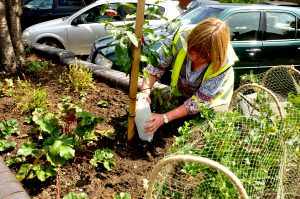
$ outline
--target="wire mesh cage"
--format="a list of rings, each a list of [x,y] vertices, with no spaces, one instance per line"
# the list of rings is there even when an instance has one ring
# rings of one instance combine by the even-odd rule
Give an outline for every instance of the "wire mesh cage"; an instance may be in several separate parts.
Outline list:
[[[179,130],[180,136],[176,137],[174,144],[171,148],[168,158],[177,155],[191,155],[206,158],[222,165],[232,172],[241,182],[249,198],[261,199],[287,198],[300,199],[300,95],[297,89],[299,82],[296,70],[284,68],[285,72],[273,71],[257,76],[254,84],[249,81],[234,92],[229,112],[215,114],[205,113],[206,110],[201,109],[202,113],[207,116],[205,120],[187,122]],[[188,161],[172,161],[160,168],[154,180],[150,180],[153,185],[149,186],[147,193],[151,193],[153,198],[243,198],[233,181],[221,172],[210,166]],[[276,84],[271,81],[282,81],[271,78],[277,73],[286,74],[283,81],[293,82],[293,86],[289,86],[276,89]],[[286,81],[288,77],[292,79]],[[267,89],[263,84],[269,87]]]
[[[263,76],[261,81],[261,85],[267,88],[273,92],[277,97],[280,101],[286,101],[288,94],[293,93],[293,94],[298,93],[300,93],[300,72],[297,70],[292,66],[275,66],[277,67],[273,67],[266,72]]]
[[[251,117],[245,117],[237,112],[227,112],[229,113],[218,114],[212,119],[194,127],[181,130],[181,136],[176,139],[174,146],[171,150],[171,154],[188,154],[208,158],[225,166],[239,178],[248,194],[249,198],[276,198],[282,185],[280,177],[283,152],[283,146],[280,132],[277,125],[270,121]],[[170,180],[175,178],[184,185],[188,184],[193,186],[192,190],[201,190],[201,195],[193,195],[185,198],[241,198],[233,185],[223,175],[208,168],[191,163],[185,163],[183,164],[178,164],[170,169],[162,170],[160,174],[163,178],[159,178],[158,182],[162,183],[164,187],[164,191],[160,190],[155,190],[156,198],[164,198],[163,193],[173,189],[174,193],[174,187],[167,186]],[[181,189],[175,192],[182,192]],[[192,183],[188,180],[193,179]]]
[[[211,184],[218,184],[218,182],[214,181],[210,178],[206,179],[206,170],[211,170],[217,173],[222,179],[226,179],[229,186],[231,186],[236,195],[244,199],[248,199],[247,193],[239,180],[232,172],[222,165],[216,162],[206,158],[190,155],[176,155],[174,156],[166,157],[158,162],[153,170],[149,183],[149,190],[146,194],[146,199],[156,198],[160,198],[159,195],[164,198],[200,198],[203,196],[213,195],[217,194],[220,190],[216,189],[212,189]],[[203,168],[202,172],[198,172],[197,175],[189,175],[179,168],[183,168],[185,164],[191,164],[196,165]],[[160,170],[165,170],[164,175],[159,175]],[[173,175],[166,175],[167,172]],[[210,191],[210,193],[205,193],[206,191]],[[155,184],[155,188],[153,187]]]

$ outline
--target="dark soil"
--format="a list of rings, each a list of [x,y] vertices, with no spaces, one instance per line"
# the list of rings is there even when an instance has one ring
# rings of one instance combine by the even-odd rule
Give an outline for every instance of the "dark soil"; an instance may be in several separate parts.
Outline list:
[[[127,144],[127,127],[121,124],[127,121],[128,93],[117,88],[113,88],[100,80],[94,79],[95,88],[87,90],[87,99],[82,108],[104,118],[104,122],[99,126],[99,130],[113,130],[115,133],[115,139],[110,139],[100,135],[96,148],[99,149],[108,148],[113,150],[116,155],[117,165],[112,171],[108,171],[101,167],[95,168],[89,162],[91,155],[87,153],[76,153],[76,158],[63,166],[59,173],[59,182],[54,178],[49,179],[45,182],[41,182],[35,179],[23,182],[23,186],[27,191],[31,197],[37,199],[57,198],[58,189],[61,198],[71,192],[79,193],[83,192],[87,194],[89,198],[112,198],[113,193],[117,195],[121,192],[129,193],[134,198],[143,198],[146,189],[143,186],[145,179],[149,179],[153,167],[157,161],[163,158],[173,141],[174,132],[176,132],[175,127],[170,125],[164,125],[155,135],[152,143],[140,141],[136,134],[131,144]],[[59,102],[60,97],[64,95],[72,96],[78,99],[78,94],[66,91],[63,85],[58,81],[59,77],[68,68],[57,63],[52,63],[46,71],[38,75],[30,75],[25,73],[26,79],[36,84],[41,84],[41,87],[47,89],[47,97],[49,104],[49,112],[54,111],[56,106]],[[24,118],[30,114],[23,114],[18,110],[11,97],[0,96],[0,120],[17,119],[19,122],[20,129],[19,136],[13,136],[18,145],[15,149],[8,152],[13,155],[21,144],[31,138],[29,137],[22,138],[20,135],[30,133],[32,126],[24,124]],[[17,77],[24,78],[24,76],[20,74],[9,75],[5,74],[1,74],[1,82],[5,78],[11,78],[16,79]],[[109,102],[109,106],[105,108],[97,107],[97,102],[101,100],[105,100]],[[4,159],[8,157],[7,151],[0,154]],[[17,168],[11,167],[12,172],[17,172]],[[31,56],[27,59],[39,59],[35,56]]]

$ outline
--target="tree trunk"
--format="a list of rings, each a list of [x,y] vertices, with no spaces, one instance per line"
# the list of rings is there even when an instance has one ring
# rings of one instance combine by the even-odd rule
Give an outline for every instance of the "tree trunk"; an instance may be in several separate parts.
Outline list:
[[[0,58],[2,70],[4,69],[5,71],[9,72],[13,72],[16,70],[17,66],[16,59],[11,39],[11,36],[10,36],[7,22],[6,17],[6,7],[5,0],[0,0],[0,47],[1,45],[0,54]]]
[[[25,53],[24,46],[22,40],[22,32],[20,23],[20,19],[22,12],[22,0],[6,0],[6,4],[7,18],[9,22],[9,31],[12,39],[12,43],[16,57],[16,59],[18,66],[24,65],[25,63]]]

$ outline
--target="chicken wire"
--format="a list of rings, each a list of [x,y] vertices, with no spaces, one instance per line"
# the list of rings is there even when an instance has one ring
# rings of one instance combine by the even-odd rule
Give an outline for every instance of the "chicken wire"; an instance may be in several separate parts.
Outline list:
[[[240,85],[246,84],[249,83],[256,83],[270,90],[275,94],[279,101],[283,102],[286,101],[289,93],[300,93],[300,72],[293,66],[275,66],[268,70],[267,72],[253,75],[254,74],[250,74],[242,76],[241,79]]]
[[[285,149],[283,156],[284,160],[283,161],[284,166],[282,176],[282,197],[287,198],[300,198],[300,166],[299,151],[300,113],[300,72],[293,67],[295,66],[277,66],[270,69],[265,73],[254,75],[248,75],[244,77],[244,83],[253,82],[260,84],[269,91],[276,96],[282,109],[283,118],[281,130],[284,135]],[[239,97],[233,99],[232,103],[235,104],[234,108],[243,113],[248,113],[252,107],[249,102],[245,103],[245,100],[238,99],[245,94],[250,97],[251,95],[247,95],[251,89],[242,86],[241,92],[237,92]],[[271,109],[276,109],[274,105],[270,105]]]
[[[264,74],[254,77],[256,84],[247,83],[235,91],[229,112],[217,114],[202,122],[189,122],[179,129],[181,135],[177,137],[169,156],[187,154],[210,159],[226,167],[238,177],[250,198],[262,198],[266,199],[283,198],[300,199],[300,154],[299,150],[300,142],[300,96],[298,88],[299,84],[299,73],[291,67],[279,67]],[[153,198],[242,198],[232,181],[224,174],[206,165],[193,162],[174,162],[164,166],[157,175],[150,178],[155,182],[153,188],[146,193],[151,192]],[[275,81],[282,81],[281,84]]]

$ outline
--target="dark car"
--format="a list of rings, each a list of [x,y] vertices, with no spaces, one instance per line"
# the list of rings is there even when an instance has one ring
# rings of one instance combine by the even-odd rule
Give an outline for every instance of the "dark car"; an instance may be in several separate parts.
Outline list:
[[[45,21],[57,18],[68,16],[79,10],[89,4],[95,1],[96,0],[26,0],[24,1],[23,2],[23,12],[21,16],[21,26],[23,30],[28,27],[35,24]]]
[[[214,16],[223,20],[229,25],[231,33],[231,43],[240,60],[234,66],[236,77],[249,72],[251,69],[255,73],[263,72],[275,65],[293,65],[300,66],[300,8],[262,5],[254,5],[220,4],[210,5],[200,6],[190,11],[179,17],[183,25],[194,25],[206,18]],[[114,52],[114,46],[108,46],[106,41],[113,40],[108,38],[105,40],[99,40],[95,42],[88,60],[94,63],[98,64],[105,58],[115,61]]]
[[[212,4],[217,4],[221,3],[219,1],[211,0],[195,0],[191,1],[186,7],[185,10],[189,10],[195,7],[203,5]]]
[[[300,7],[300,5],[296,3],[291,2],[279,1],[265,1],[261,2],[257,2],[257,4],[271,5],[280,6],[287,6],[296,7]]]

